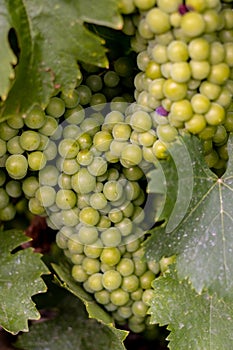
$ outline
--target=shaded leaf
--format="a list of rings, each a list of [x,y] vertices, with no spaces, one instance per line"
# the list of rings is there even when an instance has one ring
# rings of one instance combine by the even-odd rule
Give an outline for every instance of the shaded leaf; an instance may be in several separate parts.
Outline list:
[[[42,274],[47,274],[48,270],[41,260],[41,254],[34,253],[32,248],[12,252],[22,244],[28,241],[28,239],[22,232],[15,230],[8,231],[0,232],[0,325],[9,332],[15,334],[21,331],[28,331],[28,320],[39,319],[40,315],[35,306],[31,298],[34,295],[40,293],[45,292],[47,288],[41,277]]]
[[[228,303],[219,299],[214,295],[210,296],[205,291],[202,295],[198,295],[187,280],[181,282],[177,277],[176,273],[171,268],[171,272],[166,274],[162,277],[157,278],[153,283],[154,293],[150,304],[151,323],[159,323],[161,326],[168,325],[168,328],[171,332],[168,337],[169,343],[169,349],[174,350],[210,350],[232,349],[233,345],[233,335],[232,331],[233,323],[233,306],[232,302]]]
[[[93,319],[88,319],[88,316],[82,303],[79,299],[69,294],[57,305],[57,315],[51,320],[32,325],[29,333],[19,336],[16,345],[18,348],[26,350],[78,350],[90,350],[94,349],[103,350],[126,350],[122,343],[123,337],[121,338],[112,332],[110,328],[99,322]]]

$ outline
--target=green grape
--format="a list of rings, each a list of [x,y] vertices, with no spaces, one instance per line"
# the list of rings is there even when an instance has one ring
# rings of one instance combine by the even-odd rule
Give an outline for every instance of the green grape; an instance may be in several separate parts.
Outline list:
[[[189,53],[187,44],[182,41],[178,40],[174,40],[168,45],[167,50],[167,56],[170,61],[174,62],[187,61],[189,58]]]
[[[206,128],[201,131],[198,135],[200,139],[204,140],[208,140],[212,139],[216,131],[216,127],[211,125],[212,126],[208,126],[207,124]]]
[[[155,278],[155,274],[152,271],[148,270],[139,277],[140,283],[141,288],[144,289],[149,289],[151,288],[151,284]]]
[[[210,100],[216,100],[219,96],[221,92],[221,86],[215,84],[204,80],[201,84],[199,90],[201,94],[205,96]]]
[[[79,236],[77,233],[75,233],[70,236],[68,241],[67,242],[67,246],[69,250],[72,255],[77,254],[83,254],[82,255],[84,259],[84,254],[81,253],[83,253],[84,249],[84,247],[82,243],[80,243]]]
[[[14,155],[10,155],[7,159],[5,165],[7,171],[9,175],[12,179],[20,179],[24,178],[27,172],[28,168],[28,162],[25,156],[20,154],[16,154]]]
[[[206,96],[199,93],[196,93],[191,99],[191,103],[193,111],[198,114],[202,114],[207,112],[209,110],[210,106],[210,101]]]
[[[107,181],[104,185],[103,189],[103,193],[107,200],[112,201],[112,202],[115,201],[119,200],[122,197],[123,193],[123,188],[121,184],[117,181],[111,180],[112,181]]]
[[[137,166],[133,166],[128,168],[123,168],[123,173],[126,178],[130,181],[137,181],[141,179],[144,175],[144,174],[141,168]]]
[[[100,216],[99,212],[95,209],[91,207],[85,207],[80,210],[79,219],[81,220],[79,221],[86,225],[94,226],[97,225],[98,222],[100,218]],[[97,238],[96,236],[95,241]]]
[[[40,216],[45,214],[45,210],[43,206],[41,204],[37,198],[31,197],[33,198],[30,198],[28,203],[28,207],[31,213],[35,215],[39,215]]]
[[[87,168],[90,174],[96,177],[99,176],[100,176],[106,173],[108,165],[107,164],[106,160],[101,157],[94,157],[93,161],[87,166]]]
[[[90,203],[91,207],[95,209],[100,210],[106,207],[107,203],[107,200],[103,194],[104,193],[93,193],[90,197]]]
[[[12,138],[18,134],[18,130],[13,128],[9,126],[7,122],[1,122],[0,125],[0,139],[6,141],[10,140]]]
[[[55,118],[59,118],[60,117],[64,114],[65,110],[65,104],[63,100],[61,98],[57,97],[54,97],[50,98],[50,100],[48,106],[47,104],[46,111],[47,115],[49,115]]]
[[[96,301],[100,304],[105,305],[109,304],[110,300],[110,293],[106,290],[102,290],[95,292],[94,296]]]
[[[133,229],[133,225],[132,220],[126,217],[121,220],[121,221],[116,224],[116,226],[120,231],[122,236],[127,236],[132,233]]]
[[[108,71],[104,74],[103,79],[105,85],[109,87],[116,87],[119,83],[120,82],[120,78],[118,74],[114,71],[110,71],[112,70]]]
[[[84,248],[84,252],[86,256],[93,259],[98,258],[99,258],[103,250],[103,246],[101,241],[102,240],[98,239],[91,245],[85,245]]]
[[[207,60],[209,59],[210,51],[210,44],[206,39],[202,37],[198,37],[190,41],[190,42],[188,45],[188,49],[190,58],[193,60],[198,61]]]
[[[224,46],[221,42],[217,41],[213,41],[215,42],[210,43],[210,47],[209,60],[210,64],[218,64],[224,61],[225,53]]]
[[[111,291],[110,295],[110,299],[111,303],[112,303],[117,306],[121,306],[126,305],[129,300],[129,293],[120,288],[117,289],[112,291]]]
[[[61,209],[70,209],[74,207],[76,203],[76,197],[75,193],[71,190],[70,190],[61,189],[56,192],[56,205]]]
[[[13,180],[11,180],[6,183],[5,188],[8,195],[13,198],[19,198],[21,196],[22,192],[22,187],[20,182]]]
[[[170,142],[174,141],[177,136],[178,136],[178,132],[177,132],[176,128],[168,124],[164,125],[158,125],[157,130],[157,134],[160,140],[164,141],[165,142]]]
[[[215,103],[211,103],[211,105],[208,111],[205,115],[205,118],[208,124],[211,125],[215,126],[220,124],[224,122],[225,118],[225,111],[223,107]]]
[[[76,90],[72,90],[72,91],[68,93],[62,92],[61,93],[60,98],[64,101],[66,109],[67,108],[75,108],[79,103],[79,95],[77,91]],[[65,112],[65,111],[61,114],[63,115]],[[48,114],[50,114],[49,112]],[[58,108],[57,109],[58,111]]]
[[[230,73],[230,69],[228,65],[224,62],[223,62],[211,66],[210,73],[209,71],[208,79],[211,83],[219,85],[221,85],[225,83],[229,77]]]
[[[97,231],[96,227],[90,226],[82,226],[79,230],[78,235],[79,241],[83,244],[90,245],[94,243],[98,238],[98,229]]]
[[[39,130],[40,133],[46,136],[52,136],[56,131],[58,127],[58,123],[56,119],[54,117],[46,115],[45,123],[43,125]]]
[[[25,131],[20,135],[19,140],[20,145],[24,150],[29,151],[37,150],[40,144],[40,136],[38,132],[28,130],[26,131]]]
[[[57,146],[55,142],[51,140],[49,140],[48,145],[47,145],[45,150],[43,150],[44,155],[48,161],[55,159],[57,155]]]
[[[205,31],[206,27],[205,18],[200,14],[196,12],[190,11],[183,15],[181,19],[181,28],[185,34],[186,35],[190,37],[196,37],[200,35]]]
[[[70,125],[65,126],[63,130],[62,135],[64,139],[72,139],[76,140],[79,136],[81,132],[81,130],[79,126],[72,124],[68,124]]]
[[[61,157],[66,158],[72,158],[76,157],[79,151],[79,143],[76,141],[72,139],[68,138],[69,139],[65,139],[61,140],[58,147],[58,151],[61,156]]]
[[[138,145],[134,144],[129,144],[125,147],[124,147],[121,153],[120,160],[123,165],[123,166],[128,167],[134,166],[140,164],[140,163],[142,160],[142,151],[140,147]]]
[[[70,109],[66,109],[65,113],[64,114],[65,120],[70,124],[74,125],[78,125],[84,120],[85,116],[85,111],[81,105],[77,105],[76,107]]]
[[[100,268],[100,261],[98,259],[88,258],[90,257],[85,257],[82,262],[82,266],[88,275],[92,275],[98,272],[99,272]]]
[[[206,126],[206,122],[205,117],[201,114],[193,114],[193,116],[189,120],[185,122],[185,127],[189,132],[193,134],[197,134],[204,130]]]
[[[155,3],[156,5],[156,0],[134,0],[134,2],[135,6],[136,6],[141,10],[143,11],[148,10],[153,7],[154,7]]]
[[[1,210],[5,208],[9,203],[9,196],[7,192],[4,188],[0,188],[0,208]]]
[[[105,152],[109,150],[112,139],[112,135],[108,131],[102,130],[96,133],[93,138],[93,144],[97,151]],[[118,125],[120,124],[115,124]]]
[[[117,208],[115,208],[111,209],[108,213],[108,217],[112,223],[116,224],[120,222],[123,218],[123,214],[121,210]]]
[[[132,305],[132,311],[135,316],[141,317],[145,317],[147,315],[148,307],[142,300],[140,301],[134,301],[134,303]]]
[[[46,167],[41,170],[40,169],[39,176],[39,181],[41,185],[55,186],[58,182],[59,172],[55,166],[51,165],[47,165]]]
[[[101,241],[103,242],[104,246],[109,247],[118,247],[121,242],[121,235],[120,230],[116,227],[112,227],[108,228],[101,233]]]
[[[79,224],[79,208],[74,208],[72,209],[62,210],[61,214],[62,218],[62,223],[66,226],[71,226],[73,227]]]
[[[5,183],[6,179],[6,175],[5,170],[4,172],[1,168],[0,171],[0,186],[1,186]]]
[[[45,116],[45,112],[38,106],[32,108],[23,120],[26,126],[31,129],[40,129],[44,124],[46,119]],[[20,127],[22,127],[21,125]]]
[[[171,70],[170,74],[172,79],[177,82],[180,83],[188,82],[189,81],[191,77],[192,71],[188,62],[174,62],[171,67]]]
[[[118,264],[116,268],[119,273],[124,277],[126,276],[130,276],[134,271],[134,262],[129,258],[122,258]]]
[[[104,108],[105,104],[107,101],[107,100],[104,94],[102,93],[98,93],[98,92],[94,94],[93,94],[90,101],[90,107],[91,105],[94,110],[100,110]]]
[[[96,74],[92,74],[94,75],[89,75],[86,80],[85,84],[94,92],[97,92],[101,90],[103,86],[103,84],[102,80],[100,76]]]
[[[146,20],[148,24],[151,31],[156,34],[160,34],[166,32],[170,29],[169,15],[162,11],[158,8],[153,8],[148,11],[146,15]]]
[[[191,60],[189,63],[191,70],[192,78],[198,80],[202,80],[206,79],[209,75],[210,71],[210,65],[208,61],[199,61]]]
[[[13,115],[13,116],[7,119],[7,123],[9,126],[10,127],[14,129],[22,129],[24,125],[24,123],[26,119],[25,117],[24,120],[21,116],[17,115]]]
[[[35,194],[35,197],[39,200],[40,204],[44,207],[49,207],[53,205],[55,202],[56,194],[55,189],[49,186],[40,186],[42,187],[38,188]]]
[[[7,145],[6,141],[0,139],[0,157],[4,156],[7,152]]]
[[[168,79],[164,82],[163,87],[163,92],[166,98],[167,98],[173,101],[178,101],[185,98],[187,91],[187,85],[184,83],[178,83],[176,82],[172,79]]]
[[[121,254],[119,249],[116,247],[104,247],[100,256],[100,259],[102,263],[106,264],[111,267],[117,265],[119,262],[121,258]]]
[[[206,155],[205,156],[205,161],[208,167],[211,168],[215,167],[215,166],[217,163],[219,159],[219,157],[216,151],[214,150],[211,151],[211,152]]]
[[[75,265],[81,265],[83,260],[85,256],[84,254],[74,254],[76,253],[72,254],[70,251],[70,248],[69,251],[71,255],[70,258],[71,262]]]
[[[71,179],[71,183],[72,187],[76,193],[79,193],[84,194],[92,192],[95,189],[96,185],[96,178],[89,173],[87,169],[83,168],[81,168],[76,174],[72,175]]]
[[[39,183],[37,177],[33,176],[29,176],[24,179],[22,183],[22,189],[24,193],[27,197],[34,197],[36,192],[39,187]]]
[[[120,273],[118,271],[114,270],[109,270],[105,272],[104,273],[102,277],[102,282],[103,286],[106,290],[111,291],[118,289],[120,286],[122,281],[122,277]]]
[[[87,273],[84,270],[82,266],[78,265],[74,265],[72,268],[71,272],[72,276],[73,277],[75,281],[80,282],[85,282],[88,278],[89,277]]]
[[[31,152],[28,156],[28,165],[31,170],[37,171],[43,169],[45,167],[47,159],[45,154],[43,152],[37,151],[33,151],[35,152]]]
[[[132,274],[128,276],[124,276],[122,280],[121,288],[125,291],[129,293],[135,292],[139,287],[139,280],[137,276],[133,274]]]
[[[83,133],[77,137],[77,140],[79,144],[81,150],[85,149],[89,149],[91,147],[92,143],[92,138],[90,134],[86,132]]]
[[[0,209],[0,221],[10,221],[14,218],[16,214],[16,210],[15,206],[11,203],[7,204],[3,209]]]
[[[218,125],[217,128],[216,132],[213,138],[213,142],[218,145],[226,143],[227,139],[227,132],[224,126],[222,125]]]
[[[15,136],[9,140],[8,140],[6,144],[7,150],[10,154],[20,154],[24,153],[24,149],[21,146],[19,141],[20,137],[21,136],[17,136],[19,135]],[[3,155],[4,147],[4,146],[2,146],[2,156],[6,153],[6,151]],[[4,144],[3,142],[5,141],[1,140],[2,145],[5,145]]]
[[[171,111],[170,112],[174,120],[184,122],[188,121],[193,115],[192,105],[191,104],[189,100],[185,99],[181,100],[180,100],[173,103],[171,107]],[[159,126],[162,127],[162,126],[163,125]],[[166,126],[165,124],[164,128]]]
[[[88,287],[94,292],[98,292],[102,290],[103,288],[103,284],[102,280],[103,278],[103,274],[99,272],[98,272],[88,277]]]
[[[134,12],[135,8],[134,1],[132,0],[120,0],[119,7],[120,12],[123,14],[130,14]]]

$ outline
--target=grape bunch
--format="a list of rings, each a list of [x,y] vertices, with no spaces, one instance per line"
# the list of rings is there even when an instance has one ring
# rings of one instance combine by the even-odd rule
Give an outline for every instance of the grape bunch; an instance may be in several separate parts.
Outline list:
[[[155,156],[153,152],[153,145],[156,141],[153,126],[153,117],[136,104],[126,105],[113,104],[102,106],[101,112],[97,113],[91,107],[68,115],[61,124],[62,131],[56,140],[57,152],[56,158],[48,162],[46,166],[39,171],[39,185],[30,201],[37,203],[35,208],[42,208],[46,213],[48,226],[57,230],[56,241],[72,264],[71,273],[75,281],[82,284],[86,291],[93,294],[94,298],[110,313],[119,324],[127,323],[130,329],[135,332],[140,332],[145,329],[148,318],[147,313],[148,309],[147,302],[152,293],[151,283],[160,270],[159,263],[147,263],[142,261],[143,251],[141,244],[145,238],[145,234],[155,223],[156,208],[158,200],[157,196],[146,194],[147,176],[148,172],[154,168]]]
[[[173,141],[179,133],[186,132],[197,135],[203,142],[206,161],[209,167],[215,170],[225,169],[228,157],[226,149],[228,135],[232,130],[232,120],[233,62],[232,58],[233,48],[232,36],[233,20],[232,2],[207,1],[179,0],[170,1],[164,0],[152,1],[135,1],[135,5],[140,9],[140,17],[135,36],[139,42],[144,43],[144,50],[138,50],[137,63],[140,71],[135,78],[135,98],[138,104],[156,112],[156,133],[161,144],[156,155],[159,158],[164,158],[166,153],[165,143]]]

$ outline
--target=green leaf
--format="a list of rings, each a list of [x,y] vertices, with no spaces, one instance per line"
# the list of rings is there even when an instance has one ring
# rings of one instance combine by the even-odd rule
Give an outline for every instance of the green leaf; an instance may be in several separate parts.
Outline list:
[[[233,138],[231,134],[228,142],[230,158],[227,171],[220,179],[213,173],[209,170],[204,161],[200,148],[200,142],[194,137],[188,137],[184,138],[185,150],[189,150],[190,157],[193,168],[193,191],[191,200],[189,206],[184,213],[184,207],[177,208],[176,216],[171,214],[172,221],[171,226],[176,227],[172,231],[168,230],[165,224],[153,231],[150,238],[146,243],[147,259],[160,259],[164,256],[171,256],[177,254],[177,266],[178,276],[182,279],[188,277],[199,294],[205,287],[212,293],[216,292],[220,297],[232,298],[233,292],[233,262],[232,258],[233,246],[233,208],[232,204],[233,198],[233,165],[232,161],[233,153]],[[182,216],[184,217],[180,224],[176,226]],[[185,194],[184,192],[180,199],[184,198]],[[180,176],[182,176],[182,169],[180,169]],[[180,164],[176,162],[176,168]],[[182,156],[182,149],[180,153]]]
[[[98,1],[98,7],[94,1],[74,0],[67,1],[65,0],[41,0],[39,4],[32,0],[9,0],[0,7],[2,12],[7,14],[12,27],[15,29],[18,40],[20,51],[19,63],[15,70],[15,80],[1,111],[2,118],[17,113],[22,114],[27,113],[34,104],[39,104],[43,107],[47,106],[50,96],[61,90],[68,94],[77,85],[77,79],[81,77],[77,60],[103,67],[108,67],[108,61],[105,53],[104,40],[88,30],[84,24],[84,20],[87,21],[117,28],[122,27],[122,19],[117,10],[118,0],[102,0]],[[9,23],[5,30],[6,33],[9,28]]]
[[[52,264],[52,266],[55,271],[57,275],[57,281],[61,287],[65,288],[83,302],[90,318],[93,318],[107,326],[117,339],[119,339],[121,343],[127,336],[128,332],[117,329],[114,326],[114,322],[112,318],[109,313],[108,313],[100,307],[92,297],[92,296],[83,289],[80,284],[76,283],[72,277],[70,271],[70,266],[62,259],[59,264]],[[119,347],[119,350],[124,348]]]
[[[233,306],[232,302],[228,303],[219,299],[214,295],[210,296],[206,292],[200,295],[198,295],[187,280],[181,282],[177,277],[175,272],[171,271],[170,273],[166,273],[165,276],[157,278],[153,283],[154,293],[151,303],[150,311],[151,315],[151,323],[157,323],[162,326],[167,325],[171,332],[168,337],[169,342],[169,349],[174,350],[212,350],[233,349],[233,335],[232,331],[233,325]]]
[[[28,331],[28,320],[39,319],[40,315],[31,299],[34,294],[45,292],[47,288],[41,277],[42,274],[46,274],[49,272],[47,268],[41,260],[41,255],[37,253],[34,253],[32,248],[25,249],[14,252],[15,249],[29,240],[22,232],[15,230],[0,232],[0,325],[10,333],[16,334],[20,331]]]
[[[3,0],[0,0],[0,43],[1,50],[0,51],[0,78],[1,76],[0,83],[0,97],[4,100],[6,99],[8,92],[10,88],[10,83],[14,76],[14,71],[12,65],[17,63],[17,59],[12,50],[9,43],[8,38],[8,34],[11,27],[11,24],[9,16]]]
[[[18,348],[26,350],[40,350],[44,349],[49,350],[90,350],[94,349],[103,350],[126,350],[122,343],[122,339],[112,332],[111,329],[93,319],[89,319],[82,302],[70,294],[57,305],[57,315],[51,320],[35,324],[30,328],[30,332],[19,336],[16,345]]]

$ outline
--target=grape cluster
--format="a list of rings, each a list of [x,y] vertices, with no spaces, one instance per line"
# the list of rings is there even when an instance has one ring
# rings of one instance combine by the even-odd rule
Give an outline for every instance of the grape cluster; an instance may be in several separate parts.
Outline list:
[[[112,313],[115,320],[119,323],[128,323],[130,329],[136,332],[144,330],[146,326],[148,305],[146,301],[151,293],[151,282],[159,271],[159,264],[149,264],[141,261],[142,254],[141,243],[145,238],[145,234],[155,223],[156,208],[158,197],[150,195],[145,196],[147,183],[146,174],[154,168],[155,156],[152,151],[156,140],[153,129],[153,120],[152,116],[135,104],[128,105],[124,103],[113,104],[102,106],[101,112],[96,113],[91,107],[78,112],[64,114],[65,118],[61,124],[61,133],[55,131],[55,135],[59,135],[55,142],[57,149],[57,156],[46,164],[39,172],[39,186],[30,200],[36,203],[36,208],[42,208],[46,213],[48,225],[52,228],[58,230],[56,237],[57,245],[62,248],[72,264],[72,276],[77,282],[81,283],[86,291],[93,294],[96,300]]]
[[[137,59],[138,68],[142,71],[135,76],[135,97],[138,104],[156,111],[156,133],[162,144],[156,155],[159,159],[164,157],[164,142],[172,142],[180,132],[188,132],[196,135],[203,141],[206,161],[210,168],[219,169],[224,169],[228,158],[226,148],[228,133],[232,131],[232,120],[233,62],[232,58],[233,48],[232,38],[233,22],[233,13],[228,1],[224,4],[219,1],[200,1],[186,0],[184,5],[182,0],[169,1],[165,0],[157,0],[155,7],[152,1],[146,1],[143,8],[143,2],[138,1],[138,6],[141,13],[136,36],[146,43],[146,48],[139,51]],[[145,5],[151,3],[152,7],[147,9]]]
[[[45,216],[49,227],[58,231],[56,237],[57,245],[62,249],[72,265],[71,273],[75,281],[82,284],[86,291],[93,294],[95,300],[111,313],[118,324],[127,324],[133,332],[142,332],[148,324],[148,301],[152,294],[151,283],[160,270],[159,263],[147,263],[142,261],[143,251],[140,246],[145,234],[154,224],[155,212],[157,198],[151,195],[146,196],[147,172],[154,168],[155,157],[153,149],[156,138],[153,128],[153,117],[136,104],[128,104],[133,99],[128,86],[132,72],[132,68],[124,57],[114,62],[114,70],[102,71],[98,74],[92,67],[83,64],[83,76],[78,85],[71,95],[67,96],[62,93],[51,98],[45,111],[38,107],[33,108],[24,119],[15,116],[0,124],[0,130],[2,145],[2,166],[6,168],[1,173],[2,182],[1,193],[2,199],[1,220],[11,220],[15,214],[15,204],[10,200],[10,196],[15,200],[19,197],[27,198],[29,211],[34,215]],[[116,89],[122,95],[116,96],[111,89]],[[13,212],[7,216],[9,205]]]

